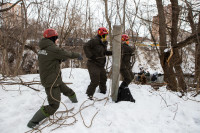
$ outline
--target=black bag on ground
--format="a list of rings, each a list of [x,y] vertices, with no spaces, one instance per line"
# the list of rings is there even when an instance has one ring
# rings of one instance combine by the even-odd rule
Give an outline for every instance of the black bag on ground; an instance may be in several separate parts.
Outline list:
[[[127,101],[134,102],[135,104],[135,99],[133,98],[131,93],[128,87],[123,88],[119,87],[117,101],[115,102],[123,101]]]

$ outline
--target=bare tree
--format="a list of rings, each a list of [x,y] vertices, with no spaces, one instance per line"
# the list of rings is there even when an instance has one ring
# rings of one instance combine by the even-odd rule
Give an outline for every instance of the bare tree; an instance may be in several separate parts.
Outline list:
[[[112,40],[111,36],[112,38],[112,33],[111,20],[109,19],[108,12],[108,0],[104,0],[105,8],[105,13],[107,24],[108,22],[109,30],[110,42],[110,46],[112,46]]]
[[[164,79],[168,84],[168,88],[172,90],[177,91],[177,83],[173,69],[173,68],[170,64],[170,67],[167,63],[167,57],[168,57],[167,53],[164,52],[165,47],[167,46],[166,35],[166,30],[167,24],[166,26],[166,21],[164,13],[163,5],[161,0],[156,0],[158,10],[159,24],[159,37],[160,43],[159,43],[161,47],[160,48],[160,60],[164,73]]]

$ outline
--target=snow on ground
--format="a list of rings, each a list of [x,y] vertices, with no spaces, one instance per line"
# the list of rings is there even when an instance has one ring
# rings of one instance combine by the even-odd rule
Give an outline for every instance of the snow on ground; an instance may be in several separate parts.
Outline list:
[[[149,86],[132,84],[129,86],[133,96],[136,100],[136,103],[126,102],[114,103],[110,98],[106,104],[106,100],[100,101],[96,101],[93,106],[88,107],[82,111],[83,118],[87,126],[89,126],[93,117],[97,111],[99,111],[92,122],[92,126],[88,128],[84,125],[79,112],[76,116],[77,121],[74,125],[68,126],[63,126],[59,128],[55,124],[42,130],[42,133],[50,133],[48,132],[57,133],[104,133],[200,133],[200,103],[187,99],[187,97],[193,99],[190,95],[181,99],[177,95],[179,94],[168,91],[163,86],[159,91],[155,91]],[[46,96],[44,89],[41,85],[33,85],[31,86],[42,91],[38,92],[24,86],[14,85],[10,86],[0,86],[0,132],[3,133],[23,133],[30,130],[26,125],[33,115],[42,105]],[[75,104],[71,103],[69,99],[62,95],[62,102],[64,102],[68,109],[74,108],[73,113],[78,112],[81,105],[87,98],[85,92],[90,81],[88,71],[85,69],[72,69],[68,68],[62,70],[63,81],[74,83],[67,86],[71,87],[76,92],[79,102]],[[26,75],[18,76],[25,81],[39,81],[39,74],[32,74],[30,75]],[[107,97],[108,93],[105,95],[98,93],[98,87],[94,96],[100,99]],[[61,104],[58,111],[62,111],[66,108]],[[86,101],[85,106],[90,104],[94,101]],[[110,87],[110,79],[106,82],[109,89]],[[195,100],[200,101],[200,96],[197,96]],[[46,122],[40,127],[43,127],[50,122]],[[55,128],[57,128],[56,130],[50,131]],[[47,104],[46,100],[44,104]]]

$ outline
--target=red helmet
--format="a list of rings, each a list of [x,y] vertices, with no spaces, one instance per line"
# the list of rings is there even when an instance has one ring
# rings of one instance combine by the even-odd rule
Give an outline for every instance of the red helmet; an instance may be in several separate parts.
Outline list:
[[[100,27],[98,30],[98,35],[102,36],[103,35],[108,34],[108,30],[104,27]]]
[[[58,36],[58,32],[57,34],[56,30],[52,29],[46,29],[43,34],[43,35],[45,38],[49,38],[54,36]]]
[[[124,34],[123,34],[121,38],[122,41],[126,41],[130,39],[129,38],[128,35]]]

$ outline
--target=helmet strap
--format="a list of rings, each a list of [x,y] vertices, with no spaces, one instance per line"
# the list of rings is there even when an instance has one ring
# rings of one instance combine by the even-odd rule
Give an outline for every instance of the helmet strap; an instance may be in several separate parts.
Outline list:
[[[107,40],[107,35],[103,34],[105,35],[101,35],[101,38],[102,42],[108,41]]]

